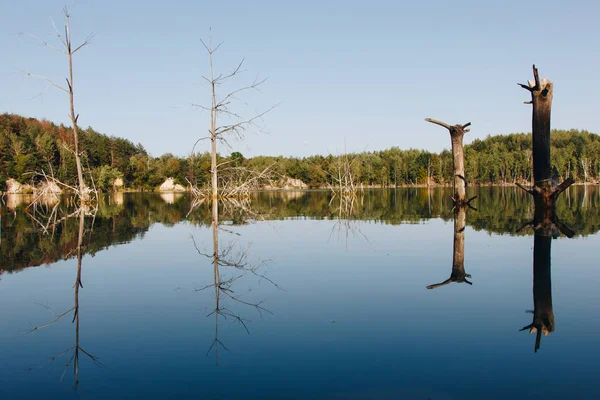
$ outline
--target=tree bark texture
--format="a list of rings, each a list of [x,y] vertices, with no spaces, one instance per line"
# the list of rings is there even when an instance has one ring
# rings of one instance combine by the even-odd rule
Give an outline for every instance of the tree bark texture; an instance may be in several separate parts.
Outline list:
[[[448,129],[451,137],[451,141],[453,158],[453,174],[454,194],[452,198],[455,205],[466,205],[476,197],[467,200],[466,191],[467,182],[465,176],[464,155],[463,138],[465,133],[469,131],[467,127],[471,125],[470,121],[468,124],[450,126],[449,124],[426,117],[426,121],[436,124]]]
[[[465,175],[464,158],[463,137],[465,133],[463,129],[459,129],[455,126],[453,130],[450,130],[453,159],[454,183],[454,196],[455,202],[462,203],[466,202],[466,188]]]
[[[89,191],[85,184],[79,149],[78,130],[77,125],[78,117],[75,113],[74,106],[74,94],[73,71],[73,53],[70,32],[70,18],[68,13],[65,13],[66,19],[66,34],[65,32],[66,45],[69,67],[69,79],[67,80],[70,104],[70,117],[73,127],[74,153],[75,157],[78,181],[78,192],[80,202],[85,203],[89,203]]]
[[[525,103],[532,104],[533,108],[532,113],[532,149],[534,184],[534,188],[527,191],[535,197],[536,213],[548,213],[548,208],[554,208],[557,196],[574,182],[571,177],[559,185],[552,180],[551,173],[550,150],[551,112],[551,108],[553,96],[553,84],[548,79],[544,78],[540,80],[537,68],[533,65],[534,80],[529,80],[527,85],[523,84],[518,84],[523,88],[527,90],[531,93],[531,100]]]
[[[550,142],[551,118],[551,109],[553,94],[553,84],[544,78],[540,83],[537,70],[533,70],[536,78],[536,82],[531,90],[533,110],[532,115],[532,140],[534,185],[542,186],[547,182],[551,182]]]
[[[531,190],[518,185],[533,196],[535,209],[533,221],[524,226],[530,225],[535,231],[536,238],[545,237],[549,240],[554,237],[558,237],[560,231],[570,238],[574,235],[572,231],[560,223],[556,214],[556,200],[559,194],[568,188],[575,181],[570,177],[560,184],[553,181],[551,175],[550,150],[550,127],[551,107],[553,95],[553,84],[546,78],[540,80],[537,68],[533,65],[534,80],[529,80],[528,85],[518,84],[531,93],[531,101],[525,103],[533,105],[532,118],[532,146],[534,186]]]

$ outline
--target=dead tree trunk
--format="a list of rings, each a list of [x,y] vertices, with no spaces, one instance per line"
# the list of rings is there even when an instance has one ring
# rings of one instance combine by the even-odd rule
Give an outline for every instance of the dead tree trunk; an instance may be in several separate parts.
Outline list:
[[[79,115],[75,113],[74,100],[73,60],[74,54],[81,49],[89,44],[94,35],[89,35],[81,45],[73,45],[71,38],[70,25],[70,15],[66,6],[63,11],[65,16],[65,31],[64,36],[55,29],[57,35],[64,49],[52,45],[36,36],[30,35],[41,42],[42,44],[67,56],[69,68],[69,77],[65,79],[68,87],[64,87],[55,83],[47,77],[26,73],[29,76],[36,77],[47,81],[53,86],[65,92],[69,95],[69,115],[72,124],[73,142],[73,149],[71,149],[75,158],[77,173],[77,193],[80,203],[85,204],[90,203],[91,199],[90,193],[93,191],[86,184],[84,178],[84,173],[81,158],[81,152],[79,146],[79,134],[77,126]]]
[[[73,52],[70,35],[70,23],[69,19],[70,17],[67,11],[65,11],[66,23],[66,35],[65,35],[69,66],[69,78],[67,81],[69,91],[70,109],[70,116],[73,127],[74,152],[76,163],[78,182],[79,198],[82,203],[86,203],[89,202],[89,190],[86,186],[83,175],[83,169],[81,161],[81,156],[79,148],[79,143],[77,123],[79,115],[75,114],[74,106],[73,73],[73,64],[72,60],[73,56]]]
[[[525,103],[533,105],[532,121],[532,144],[534,187],[531,189],[527,189],[520,185],[517,185],[534,196],[536,213],[553,214],[556,199],[560,193],[569,187],[575,181],[570,177],[559,185],[551,179],[550,150],[550,133],[551,107],[553,95],[553,84],[548,79],[544,78],[540,81],[537,68],[533,65],[534,80],[529,80],[528,85],[520,84],[519,85],[530,92],[532,97],[531,101]]]
[[[451,126],[443,122],[435,120],[430,118],[426,118],[426,121],[445,127],[450,132],[453,158],[453,172],[454,194],[452,198],[455,205],[466,205],[478,196],[476,196],[467,200],[466,195],[466,190],[467,182],[465,176],[464,158],[463,135],[470,130],[466,128],[472,124],[470,122],[463,125],[457,125]]]
[[[541,339],[541,335],[547,336],[554,331],[554,318],[552,302],[551,275],[551,245],[552,237],[544,234],[541,232],[535,234],[533,252],[533,298],[534,306],[532,323],[522,328],[521,331],[528,330],[531,334],[536,333],[536,338],[534,350],[536,352],[540,347]]]
[[[464,249],[465,237],[466,215],[466,206],[459,206],[454,208],[454,230],[453,253],[453,259],[451,276],[443,282],[427,286],[427,289],[434,289],[448,284],[452,282],[465,282],[471,285],[472,283],[465,278],[471,278],[471,275],[465,273],[464,264]]]
[[[274,106],[263,112],[259,113],[248,119],[242,119],[237,113],[230,109],[241,93],[250,90],[257,90],[267,79],[257,79],[250,85],[233,90],[223,97],[217,95],[217,88],[223,84],[234,78],[242,72],[243,59],[233,71],[227,74],[215,74],[213,67],[213,56],[222,43],[213,48],[212,33],[208,45],[201,40],[209,56],[210,76],[202,78],[210,84],[211,90],[211,107],[197,104],[191,105],[210,112],[209,136],[198,139],[192,150],[192,155],[197,142],[209,138],[211,142],[211,184],[210,197],[214,202],[219,198],[236,197],[222,188],[219,191],[219,168],[231,161],[228,161],[218,164],[217,147],[217,141],[227,144],[226,136],[232,136],[242,140],[245,131],[253,127],[257,127],[257,123],[264,115],[275,107]],[[190,182],[195,197],[207,197],[207,193],[197,188],[197,182]],[[219,115],[225,115],[229,118],[237,121],[227,125],[218,126]]]
[[[533,322],[520,330],[529,329],[530,333],[536,333],[535,351],[539,350],[542,333],[546,336],[554,331],[554,317],[552,305],[551,282],[551,241],[561,232],[571,238],[575,233],[559,222],[556,213],[556,200],[559,194],[568,188],[575,181],[570,177],[560,184],[554,181],[551,176],[550,149],[550,128],[551,106],[553,95],[553,84],[545,78],[540,81],[537,68],[533,65],[534,80],[529,80],[527,85],[519,84],[531,93],[532,100],[525,104],[533,104],[532,123],[532,144],[534,188],[528,189],[516,184],[533,196],[535,209],[533,220],[523,226],[532,226],[535,231],[534,241],[533,280],[534,311]]]

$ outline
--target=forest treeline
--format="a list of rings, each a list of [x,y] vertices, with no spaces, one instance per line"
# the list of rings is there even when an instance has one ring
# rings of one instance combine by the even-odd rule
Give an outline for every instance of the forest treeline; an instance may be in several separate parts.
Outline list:
[[[123,179],[127,188],[135,190],[154,190],[169,176],[186,187],[188,179],[201,186],[210,183],[210,154],[206,152],[182,158],[168,153],[157,157],[150,155],[141,144],[135,144],[128,140],[106,135],[88,128],[80,131],[83,165],[91,171],[96,185],[101,190],[111,190],[114,179],[118,177]],[[70,149],[72,145],[72,134],[66,126],[10,114],[0,114],[0,190],[4,190],[7,178],[13,178],[23,183],[42,179],[39,174],[42,170],[67,184],[74,184],[77,175],[74,156]],[[398,146],[385,150],[347,154],[355,184],[370,186],[395,186],[437,184],[452,184],[452,153],[448,150],[437,153],[414,149],[402,150]],[[531,134],[517,134],[490,136],[482,140],[476,139],[465,147],[465,172],[469,184],[506,184],[531,181],[532,175]],[[229,157],[219,156],[219,163],[226,162],[228,166],[242,167],[260,172],[270,165],[273,176],[299,179],[312,188],[332,185],[345,157],[340,155],[314,156],[304,158],[263,156],[245,158],[240,152],[233,152]],[[561,181],[570,175],[580,182],[600,181],[600,136],[586,131],[572,130],[554,130],[551,137],[553,172]],[[432,140],[448,140],[443,135]]]

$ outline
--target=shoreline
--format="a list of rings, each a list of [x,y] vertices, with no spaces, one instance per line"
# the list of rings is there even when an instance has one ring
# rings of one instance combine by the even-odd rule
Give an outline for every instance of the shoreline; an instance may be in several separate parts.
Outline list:
[[[417,185],[401,185],[393,186],[373,185],[363,186],[358,189],[358,191],[369,189],[397,189],[420,188],[420,189],[429,188],[433,189],[440,188],[451,188],[453,185],[445,185],[437,184],[433,185],[419,184]],[[334,189],[339,190],[339,188],[325,187],[307,188],[271,188],[267,189],[263,188],[252,190],[252,192],[294,192],[317,191],[330,191]],[[191,190],[179,191],[165,191],[155,190],[151,191],[145,190],[127,189],[116,191],[98,192],[103,194],[126,193],[138,193],[179,194],[191,193]],[[490,183],[488,184],[474,184],[469,187],[518,187],[515,183],[500,183],[494,184]],[[589,186],[600,185],[600,182],[577,182],[572,185],[575,186]],[[32,193],[13,193],[2,191],[0,191],[0,197],[11,195],[20,195],[24,196],[33,195]],[[63,193],[67,194],[71,193]]]

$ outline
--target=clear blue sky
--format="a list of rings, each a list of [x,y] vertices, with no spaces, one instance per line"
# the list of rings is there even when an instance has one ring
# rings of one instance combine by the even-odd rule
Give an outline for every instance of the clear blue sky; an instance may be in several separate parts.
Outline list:
[[[32,98],[46,87],[44,82],[25,77],[20,71],[27,70],[63,83],[68,69],[65,57],[38,44],[33,38],[14,34],[22,31],[57,42],[49,17],[61,28],[64,22],[60,11],[65,3],[71,8],[73,41],[81,42],[89,32],[97,33],[93,43],[75,56],[76,109],[81,126],[142,143],[155,157],[166,152],[187,155],[196,139],[207,134],[208,114],[191,108],[190,103],[209,102],[209,89],[200,76],[208,74],[208,62],[199,38],[207,39],[211,26],[215,42],[224,42],[215,59],[216,70],[229,71],[244,56],[246,71],[234,85],[247,85],[257,75],[270,78],[260,92],[242,97],[250,105],[237,109],[247,116],[283,101],[263,119],[268,134],[247,133],[245,142],[232,141],[233,150],[251,156],[260,154],[301,156],[343,151],[345,139],[348,151],[379,150],[394,146],[438,151],[449,146],[449,135],[441,128],[425,122],[426,116],[452,123],[473,122],[466,139],[530,130],[531,108],[523,104],[529,94],[515,84],[532,78],[531,63],[555,83],[552,124],[554,128],[578,128],[600,133],[599,96],[600,32],[596,21],[600,13],[599,1],[338,1],[170,1],[0,0],[0,110],[68,124],[68,99],[64,93],[51,88],[41,97]]]

